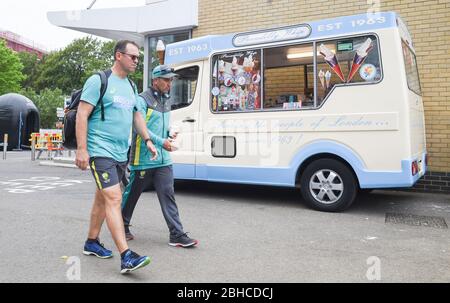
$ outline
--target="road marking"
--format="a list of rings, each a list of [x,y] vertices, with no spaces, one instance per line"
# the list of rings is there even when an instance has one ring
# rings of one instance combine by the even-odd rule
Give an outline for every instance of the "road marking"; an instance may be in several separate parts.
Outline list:
[[[38,191],[45,191],[63,187],[72,186],[79,184],[93,182],[90,180],[83,180],[67,179],[63,179],[59,177],[54,177],[40,176],[26,179],[15,179],[7,181],[0,181],[0,189],[7,192],[17,194],[25,194],[32,193]]]

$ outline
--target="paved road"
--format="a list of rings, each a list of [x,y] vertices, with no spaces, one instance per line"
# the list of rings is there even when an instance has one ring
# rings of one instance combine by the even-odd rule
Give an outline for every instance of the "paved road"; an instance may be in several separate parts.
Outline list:
[[[119,274],[120,261],[116,251],[113,259],[102,260],[82,255],[81,250],[87,233],[90,209],[95,185],[89,172],[68,168],[40,166],[38,161],[31,162],[29,152],[10,152],[7,160],[0,160],[0,282],[268,282],[450,282],[450,233],[448,228],[386,223],[386,213],[397,213],[441,217],[450,225],[450,197],[446,195],[413,193],[397,191],[375,191],[369,195],[358,198],[356,204],[344,213],[327,213],[310,210],[301,203],[298,192],[289,189],[196,182],[176,182],[177,199],[185,230],[200,241],[200,246],[191,250],[168,247],[168,232],[154,192],[144,193],[137,207],[133,223],[136,239],[130,242],[130,247],[140,253],[150,255],[153,261],[149,266],[131,275],[124,276]],[[105,225],[101,239],[109,249],[114,245]]]

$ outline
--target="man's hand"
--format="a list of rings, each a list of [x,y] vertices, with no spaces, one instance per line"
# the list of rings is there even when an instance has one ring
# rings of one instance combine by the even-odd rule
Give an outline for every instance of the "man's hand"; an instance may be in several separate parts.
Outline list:
[[[148,140],[146,143],[146,145],[148,149],[152,154],[154,156],[150,159],[152,160],[155,160],[157,158],[158,154],[156,147],[154,145],[151,140]]]
[[[171,150],[172,152],[172,148],[171,141],[168,139],[167,139],[164,141],[163,148],[166,150],[170,152]]]
[[[86,170],[88,166],[89,162],[89,155],[86,149],[79,149],[76,151],[76,155],[75,162],[76,166],[80,168],[82,170]]]

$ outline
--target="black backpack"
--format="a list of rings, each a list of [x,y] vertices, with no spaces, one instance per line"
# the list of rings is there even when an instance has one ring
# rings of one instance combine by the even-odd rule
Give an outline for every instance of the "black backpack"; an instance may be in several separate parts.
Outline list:
[[[73,92],[71,96],[71,102],[67,107],[65,111],[63,133],[63,146],[67,149],[77,149],[76,134],[76,120],[77,110],[79,105],[82,92],[82,88]],[[110,68],[107,70],[98,72],[95,74],[99,75],[101,80],[100,95],[97,105],[97,107],[100,103],[101,111],[101,120],[104,121],[105,120],[104,113],[104,105],[102,100],[107,88],[108,79],[112,72]],[[93,109],[91,116],[94,111]]]

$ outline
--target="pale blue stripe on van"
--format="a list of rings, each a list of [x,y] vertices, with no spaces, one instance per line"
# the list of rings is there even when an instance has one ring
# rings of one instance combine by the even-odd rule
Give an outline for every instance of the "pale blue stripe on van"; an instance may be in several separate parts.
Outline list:
[[[393,12],[382,12],[374,14],[362,14],[315,21],[302,24],[308,24],[311,28],[311,33],[307,38],[299,40],[306,42],[329,37],[336,37],[349,35],[362,32],[371,32],[379,29],[397,27],[397,14]],[[166,45],[165,63],[169,65],[179,64],[183,62],[194,61],[206,58],[213,53],[228,50],[237,49],[233,44],[233,37],[237,34],[218,35],[211,35],[182,41]]]
[[[299,152],[290,163],[289,167],[273,168],[275,167],[257,167],[219,166],[187,164],[173,164],[174,170],[174,175],[176,179],[190,179],[217,182],[235,183],[276,186],[289,187],[294,187],[296,173],[298,168],[304,160],[314,155],[322,153],[329,153],[339,156],[350,164],[356,173],[361,188],[385,188],[408,187],[412,186],[426,171],[425,162],[425,154],[422,155],[422,162],[424,167],[421,173],[414,176],[411,175],[411,164],[415,159],[408,159],[402,160],[400,171],[370,171],[364,168],[363,163],[360,158],[351,151],[351,149],[337,142],[321,140],[310,144]]]

